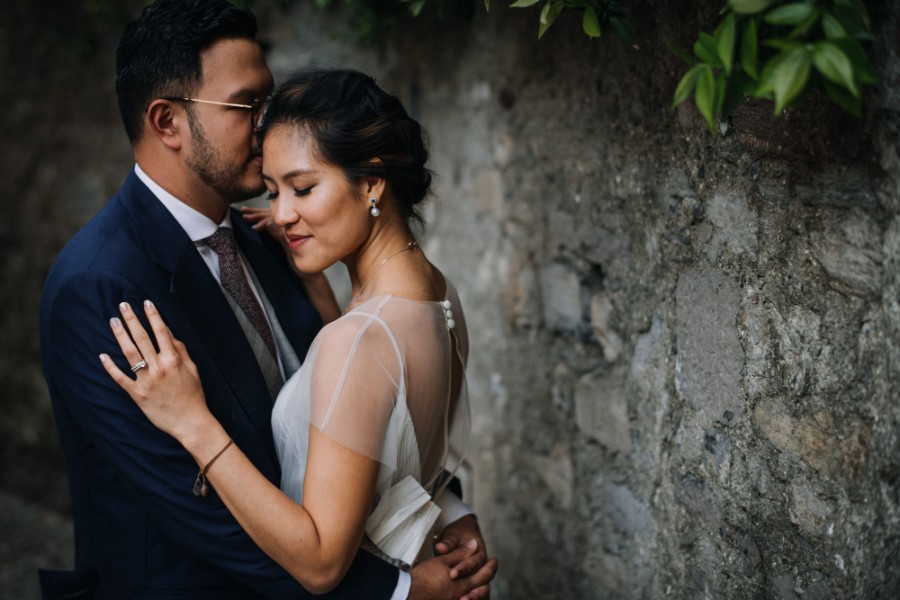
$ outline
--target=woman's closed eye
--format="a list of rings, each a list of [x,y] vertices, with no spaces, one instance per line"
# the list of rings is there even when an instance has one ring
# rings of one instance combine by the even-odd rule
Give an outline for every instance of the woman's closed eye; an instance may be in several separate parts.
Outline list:
[[[309,187],[301,188],[294,188],[294,191],[295,195],[301,197],[309,195],[314,186],[307,186]]]

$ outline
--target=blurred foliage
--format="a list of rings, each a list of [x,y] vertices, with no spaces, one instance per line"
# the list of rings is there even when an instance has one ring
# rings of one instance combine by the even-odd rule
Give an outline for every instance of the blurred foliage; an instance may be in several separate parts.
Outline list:
[[[582,11],[582,29],[589,38],[599,38],[603,31],[610,30],[627,43],[634,44],[634,37],[630,25],[624,16],[622,2],[614,0],[517,0],[509,6],[515,8],[525,8],[540,6],[538,38],[542,37],[559,16],[564,9],[578,10]],[[491,0],[484,0],[486,10],[490,10]]]
[[[824,90],[834,103],[857,116],[861,116],[863,87],[877,81],[863,45],[873,40],[869,17],[862,0],[724,0],[721,23],[710,33],[701,31],[690,53],[669,44],[669,49],[690,66],[675,89],[673,103],[677,106],[693,96],[697,108],[715,135],[717,121],[730,113],[743,97],[771,99],[776,116],[816,89]],[[63,62],[76,62],[88,57],[109,39],[110,31],[118,31],[150,0],[7,0],[5,18],[0,23],[6,61],[13,60],[23,46],[38,54],[52,53]],[[346,12],[351,31],[363,45],[383,44],[413,17],[428,16],[436,22],[449,18],[471,18],[481,3],[489,12],[493,0],[315,0],[317,7]],[[624,12],[626,0],[506,0],[511,8],[536,10],[539,22],[537,38],[541,38],[565,10],[580,12],[584,35],[594,39],[609,31],[631,45],[636,42]],[[252,8],[264,0],[232,0],[241,7]],[[266,0],[287,9],[298,0]]]
[[[693,55],[671,46],[672,51],[691,66],[681,79],[674,94],[674,106],[684,102],[693,94],[697,108],[714,134],[717,120],[730,113],[741,99],[748,96],[772,100],[776,116],[815,89],[823,89],[834,103],[858,117],[861,113],[862,86],[875,84],[876,78],[862,43],[872,41],[869,16],[861,0],[728,0],[722,11],[724,18],[711,34],[702,32],[693,46]]]

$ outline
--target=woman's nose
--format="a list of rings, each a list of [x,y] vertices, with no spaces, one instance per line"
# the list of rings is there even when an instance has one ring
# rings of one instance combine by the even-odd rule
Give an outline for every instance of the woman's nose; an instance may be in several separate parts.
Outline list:
[[[281,227],[284,227],[298,220],[298,216],[295,210],[291,207],[291,203],[287,201],[276,199],[271,202],[270,207],[272,211],[272,218],[274,222]]]

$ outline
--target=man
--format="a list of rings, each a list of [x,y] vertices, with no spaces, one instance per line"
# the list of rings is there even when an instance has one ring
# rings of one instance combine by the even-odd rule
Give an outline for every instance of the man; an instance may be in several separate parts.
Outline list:
[[[97,354],[118,348],[107,324],[122,300],[134,305],[151,298],[177,337],[184,342],[198,367],[210,409],[265,477],[278,484],[280,477],[270,426],[272,400],[279,386],[301,361],[322,322],[276,243],[255,233],[228,206],[263,192],[254,131],[262,102],[274,85],[257,42],[255,18],[222,0],[158,0],[126,29],[117,54],[117,92],[124,124],[134,149],[136,166],[116,196],[62,251],[46,282],[41,304],[41,341],[44,366],[62,446],[67,459],[75,527],[76,563],[74,571],[41,573],[45,598],[151,599],[306,598],[310,595],[254,545],[215,495],[195,496],[191,490],[198,466],[175,440],[155,429],[101,367]],[[447,554],[416,565],[409,575],[361,551],[343,582],[330,598],[487,598],[497,563],[487,560],[476,522],[451,498],[442,498],[453,521],[443,533]],[[212,242],[211,236],[223,227],[232,231],[239,253]],[[245,293],[233,290],[235,267]],[[111,356],[125,367],[120,353]]]

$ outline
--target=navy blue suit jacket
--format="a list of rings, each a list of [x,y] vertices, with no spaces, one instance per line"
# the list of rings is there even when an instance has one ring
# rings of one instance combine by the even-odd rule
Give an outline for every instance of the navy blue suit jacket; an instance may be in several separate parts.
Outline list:
[[[153,599],[308,598],[308,594],[250,540],[215,494],[200,499],[191,493],[198,466],[175,439],[157,430],[102,368],[97,355],[107,351],[122,369],[128,368],[108,325],[109,318],[118,315],[118,302],[129,301],[140,316],[142,300],[152,299],[176,337],[185,343],[199,370],[208,406],[244,453],[269,480],[278,485],[280,476],[270,425],[272,403],[254,355],[218,285],[190,239],[166,209],[132,171],[117,195],[66,245],[50,271],[41,300],[41,353],[60,439],[67,462],[75,530],[76,570],[42,574],[45,596],[73,597],[82,588],[86,597],[108,599]],[[303,358],[321,323],[278,247],[263,240],[234,213],[235,235],[298,355]],[[330,598],[388,598],[397,584],[398,570],[361,550],[346,578]]]

